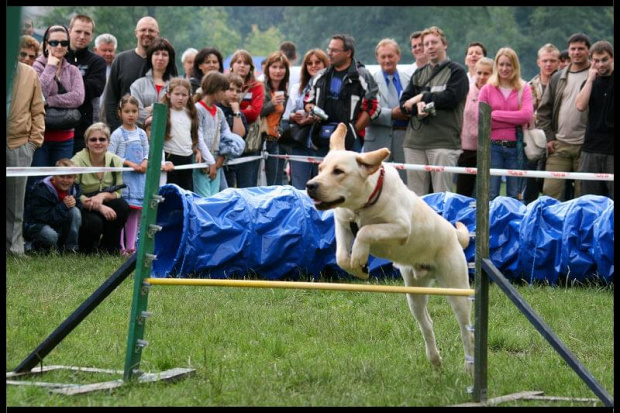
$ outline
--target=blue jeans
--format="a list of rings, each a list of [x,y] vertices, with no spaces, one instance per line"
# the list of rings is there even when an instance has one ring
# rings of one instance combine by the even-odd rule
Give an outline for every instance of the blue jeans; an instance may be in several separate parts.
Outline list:
[[[35,249],[49,249],[53,247],[61,250],[76,251],[78,250],[78,240],[79,230],[82,222],[80,209],[74,207],[69,210],[68,216],[59,232],[48,225],[43,226],[39,233],[35,234],[32,234],[32,241]]]
[[[228,187],[234,188],[235,187],[240,188],[257,187],[259,169],[260,165],[260,160],[255,160],[255,161],[240,163],[241,164],[230,165],[225,167],[225,175]],[[239,159],[251,156],[259,156],[261,152],[257,151],[255,152],[251,152],[242,155]]]
[[[291,161],[291,176],[292,186],[300,190],[306,190],[306,183],[311,179],[318,174],[318,165],[307,162],[297,161]],[[300,145],[292,147],[292,154],[298,156],[305,156],[312,157],[319,156],[316,151],[313,150]]]
[[[520,169],[517,164],[517,149],[491,144],[490,168],[495,169]],[[519,199],[520,183],[521,178],[508,176],[506,178],[506,195],[515,199]],[[500,195],[501,176],[490,176],[490,198],[491,200]]]
[[[282,185],[284,173],[285,159],[268,156],[265,162],[265,167],[266,181],[268,186],[273,185]],[[283,147],[275,140],[266,140],[266,149],[269,155],[282,155],[286,153]]]

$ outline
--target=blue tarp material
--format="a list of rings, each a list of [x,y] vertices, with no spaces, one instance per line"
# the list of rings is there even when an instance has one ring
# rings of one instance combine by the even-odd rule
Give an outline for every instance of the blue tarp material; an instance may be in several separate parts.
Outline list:
[[[159,192],[165,199],[158,207],[157,224],[163,228],[156,236],[152,277],[195,277],[228,278],[245,277],[248,273],[264,279],[298,278],[301,273],[317,279],[321,276],[349,277],[336,265],[333,211],[317,211],[305,193],[290,186],[274,186],[239,189],[228,189],[206,199],[173,185],[164,185]],[[555,285],[560,275],[581,281],[595,278],[607,282],[613,282],[614,261],[613,250],[613,201],[608,198],[590,195],[562,203],[544,196],[526,207],[512,198],[499,197],[491,201],[489,215],[490,238],[489,242],[490,258],[507,278],[545,281]],[[476,229],[476,211],[474,198],[446,192],[426,195],[422,197],[434,210],[453,224],[457,221],[464,223],[472,234]],[[370,275],[377,277],[398,277],[399,273],[389,261],[370,256],[369,262]],[[469,263],[475,262],[475,238],[464,252]]]

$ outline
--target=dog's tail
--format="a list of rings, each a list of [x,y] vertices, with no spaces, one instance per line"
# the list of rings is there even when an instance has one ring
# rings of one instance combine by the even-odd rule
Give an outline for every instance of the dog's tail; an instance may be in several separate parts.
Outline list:
[[[464,224],[460,222],[456,222],[456,226],[457,238],[459,243],[462,247],[464,250],[469,244],[470,238],[469,236],[469,232],[467,228]]]

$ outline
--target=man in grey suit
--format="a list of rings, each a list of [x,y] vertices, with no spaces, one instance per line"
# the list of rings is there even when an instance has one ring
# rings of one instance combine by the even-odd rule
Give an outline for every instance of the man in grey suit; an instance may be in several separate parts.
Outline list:
[[[403,85],[407,85],[410,77],[403,71],[396,69],[401,57],[401,51],[397,42],[392,39],[382,39],[375,48],[375,57],[382,69],[373,74],[379,90],[378,96],[381,112],[379,116],[371,121],[366,130],[363,152],[369,152],[381,148],[388,148],[391,152],[388,162],[404,163],[403,141],[408,122],[409,116],[402,113],[399,103],[399,99],[403,89]],[[399,170],[400,175],[404,183],[407,183],[406,170]]]

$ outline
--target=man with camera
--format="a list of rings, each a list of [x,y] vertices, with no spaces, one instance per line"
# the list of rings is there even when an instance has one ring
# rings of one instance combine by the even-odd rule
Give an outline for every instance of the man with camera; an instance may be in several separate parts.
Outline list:
[[[347,124],[347,135],[345,141],[345,146],[347,150],[361,151],[365,129],[370,120],[378,116],[380,112],[377,97],[378,88],[371,74],[360,64],[354,59],[355,47],[355,40],[348,34],[338,34],[331,37],[327,50],[330,66],[317,74],[312,87],[306,100],[306,111],[310,112],[317,122],[313,128],[311,135],[312,144],[317,148],[318,153],[326,153],[329,148],[329,137],[339,122]]]
[[[456,166],[461,150],[460,136],[465,102],[469,87],[469,82],[464,68],[459,64],[450,60],[447,56],[447,43],[445,35],[440,28],[434,26],[424,30],[422,34],[424,49],[429,58],[429,63],[416,71],[412,76],[400,99],[400,106],[403,113],[412,115],[406,130],[403,146],[406,163],[422,165],[445,166]],[[430,192],[429,183],[435,192],[453,191],[453,173],[407,170],[407,186],[419,196]]]

